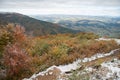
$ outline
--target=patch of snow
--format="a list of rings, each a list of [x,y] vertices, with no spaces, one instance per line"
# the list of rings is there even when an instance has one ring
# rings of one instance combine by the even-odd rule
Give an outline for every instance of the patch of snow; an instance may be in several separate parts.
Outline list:
[[[89,58],[85,58],[81,61],[83,62],[87,62],[91,60]]]
[[[93,68],[89,67],[84,70],[91,72],[93,71]]]
[[[98,38],[100,39],[95,39],[99,41],[100,40],[108,41],[113,40],[115,40],[118,45],[120,45],[120,39],[110,38]]]
[[[70,64],[66,65],[61,65],[57,67],[59,69],[64,73],[69,71],[78,69],[80,66],[81,65],[77,65],[82,61],[79,59]]]
[[[54,74],[52,73],[54,72],[49,72],[50,75]]]
[[[100,58],[108,56],[114,54],[115,51],[119,50],[120,49],[117,49],[113,50],[110,52],[105,54],[101,53],[98,53],[89,58],[79,59],[70,64],[66,65],[61,65],[56,67],[61,70],[63,73],[68,72],[72,70],[76,70],[76,69],[80,68],[80,65],[77,65],[81,63],[81,62],[85,62],[83,63],[87,62]]]
[[[83,62],[86,62],[94,60],[100,58],[108,56],[114,54],[115,51],[119,50],[120,49],[117,49],[113,50],[110,52],[105,54],[103,53],[98,53],[89,58],[85,58],[81,61]]]
[[[120,80],[120,69],[119,64],[120,66],[120,60],[114,59],[114,62],[108,62],[100,64],[103,66],[101,67],[107,67],[111,72],[112,70],[112,73],[108,73],[107,76],[107,77],[111,77],[111,75],[116,74],[116,76],[118,76]]]
[[[100,38],[95,40],[102,40],[109,41],[114,39],[106,38]]]
[[[114,39],[115,40],[120,46],[120,39]]]
[[[41,75],[41,76],[44,76],[46,72],[47,73],[49,70],[53,70],[54,68],[57,67],[57,66],[54,65],[54,66],[49,67],[46,71],[40,72],[38,74],[35,74],[33,76],[28,79],[26,78],[22,80],[32,80],[35,79],[36,77]],[[47,74],[46,75],[47,75]]]
[[[98,53],[94,55],[89,58],[79,59],[70,64],[65,65],[53,66],[49,67],[46,71],[41,72],[37,74],[34,74],[31,78],[27,79],[22,79],[25,80],[32,80],[36,78],[36,77],[40,75],[42,76],[46,75],[44,74],[46,73],[50,70],[53,70],[55,68],[60,69],[61,73],[61,74],[67,72],[72,71],[70,70],[75,70],[81,67],[79,66],[81,65],[77,65],[80,64],[82,62],[87,62],[100,58],[108,56],[112,54],[114,54],[114,52],[120,49],[116,49],[114,50],[113,50],[110,52],[105,54],[101,53]],[[114,68],[114,70],[112,66],[108,66],[108,64],[102,64],[102,65],[113,69],[113,72],[116,72],[118,68]],[[88,69],[90,71],[93,69],[90,69],[92,68]],[[50,74],[52,74],[51,72]]]
[[[120,60],[119,60],[115,58],[113,61],[110,61],[102,63],[100,67],[98,68],[100,69],[95,69],[91,67],[88,67],[83,70],[87,71],[90,75],[90,80],[116,80],[120,80],[120,69],[119,64],[120,66]],[[92,75],[91,73],[92,71]],[[98,79],[98,78],[99,78],[100,79]]]

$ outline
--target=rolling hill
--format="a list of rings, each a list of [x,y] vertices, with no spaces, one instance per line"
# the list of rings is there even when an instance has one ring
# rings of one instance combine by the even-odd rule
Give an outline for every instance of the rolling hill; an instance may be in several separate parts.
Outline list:
[[[119,37],[120,33],[120,17],[116,17],[104,16],[90,16],[74,15],[50,15],[44,16],[38,15],[34,16],[36,15],[30,15],[33,17],[37,19],[46,21],[56,23],[64,27],[75,30],[81,30],[83,32],[92,32],[101,36],[115,37],[119,38],[120,36]]]
[[[25,28],[27,32],[27,33],[31,33],[35,36],[45,35],[50,34],[65,33],[75,33],[78,31],[70,29],[63,27],[59,26],[61,25],[51,23],[49,22],[39,20],[32,18],[28,16],[17,13],[0,13],[0,23],[1,25],[5,25],[9,23],[19,24],[25,27]]]
[[[60,24],[60,25],[65,27],[68,28],[75,30],[80,30],[84,32],[92,32],[101,36],[115,37],[119,38],[120,36],[119,37],[120,33],[120,23],[114,22],[106,22],[102,21],[90,20],[85,20],[71,21],[70,20],[66,21],[62,20],[64,21],[59,21],[58,24]]]

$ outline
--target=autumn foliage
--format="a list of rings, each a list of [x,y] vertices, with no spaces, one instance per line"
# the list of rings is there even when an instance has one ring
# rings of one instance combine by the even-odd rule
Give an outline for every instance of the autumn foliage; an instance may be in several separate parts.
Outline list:
[[[92,33],[87,33],[69,34],[64,34],[50,35],[35,37],[31,37],[25,34],[25,29],[19,25],[10,24],[8,25],[0,28],[0,70],[2,69],[6,70],[6,76],[5,80],[22,80],[22,78],[31,76],[34,73],[36,73],[45,69],[53,65],[57,65],[66,64],[70,63],[79,58],[91,57],[93,55],[97,53],[105,53],[117,48],[119,48],[119,45],[114,41],[100,41],[94,40],[100,37]]]
[[[16,80],[20,79],[26,75],[29,75],[31,72],[31,56],[29,56],[28,51],[28,47],[30,47],[29,42],[29,38],[27,38],[27,36],[25,34],[25,29],[19,25],[10,24],[5,27],[3,27],[0,29],[2,34],[0,36],[0,44],[1,42],[0,47],[1,57],[0,60],[1,58],[0,66],[1,64],[0,68],[2,68],[4,66],[5,71],[6,69],[6,73],[7,77],[6,75],[7,80]]]
[[[30,58],[26,52],[24,51],[26,50],[24,50],[19,47],[19,44],[13,44],[11,45],[7,45],[5,49],[4,56],[3,57],[5,66],[7,70],[7,74],[8,78],[13,79],[17,76],[18,77],[24,74],[24,73],[29,71],[30,69]]]

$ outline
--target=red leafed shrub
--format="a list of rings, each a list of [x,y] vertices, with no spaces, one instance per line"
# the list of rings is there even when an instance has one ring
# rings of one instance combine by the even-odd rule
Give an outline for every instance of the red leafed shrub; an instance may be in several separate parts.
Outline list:
[[[24,27],[20,26],[21,25],[17,25],[15,26],[13,32],[14,30],[14,35],[17,42],[21,42],[25,41],[27,37],[26,38],[25,31]]]
[[[8,45],[5,50],[3,58],[4,60],[4,64],[6,67],[7,73],[7,77],[11,80],[16,80],[17,79],[18,80],[18,77],[20,77],[27,73],[28,72],[30,72],[30,58],[24,50],[19,47],[19,44],[11,44],[13,45]]]

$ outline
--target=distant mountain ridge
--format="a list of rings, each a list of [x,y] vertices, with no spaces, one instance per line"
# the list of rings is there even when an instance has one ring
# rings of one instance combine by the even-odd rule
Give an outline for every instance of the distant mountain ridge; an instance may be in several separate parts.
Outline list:
[[[29,34],[29,32],[33,33],[33,35],[37,36],[51,34],[66,33],[74,33],[78,32],[78,31],[70,29],[63,27],[59,26],[61,25],[51,23],[49,22],[38,20],[22,14],[16,13],[10,13],[6,12],[8,13],[0,13],[0,25],[5,25],[9,23],[12,23],[19,24],[25,27],[26,30]]]
[[[80,20],[76,21],[64,20],[66,21],[63,20],[62,22],[62,20],[58,22],[59,25],[60,23],[60,25],[65,27],[68,28],[75,30],[80,30],[84,32],[92,32],[97,34],[101,36],[115,37],[119,38],[120,36],[120,21],[115,21],[115,20],[107,22],[103,21],[91,20]]]
[[[60,16],[54,15],[56,16],[52,15],[45,16],[35,15],[37,16],[33,16],[31,17],[37,18],[37,19],[46,21],[56,23],[67,28],[75,30],[79,30],[83,32],[92,32],[101,36],[106,36],[111,37],[120,38],[120,17],[103,16],[85,16],[75,15],[77,16],[73,15],[58,15]]]

